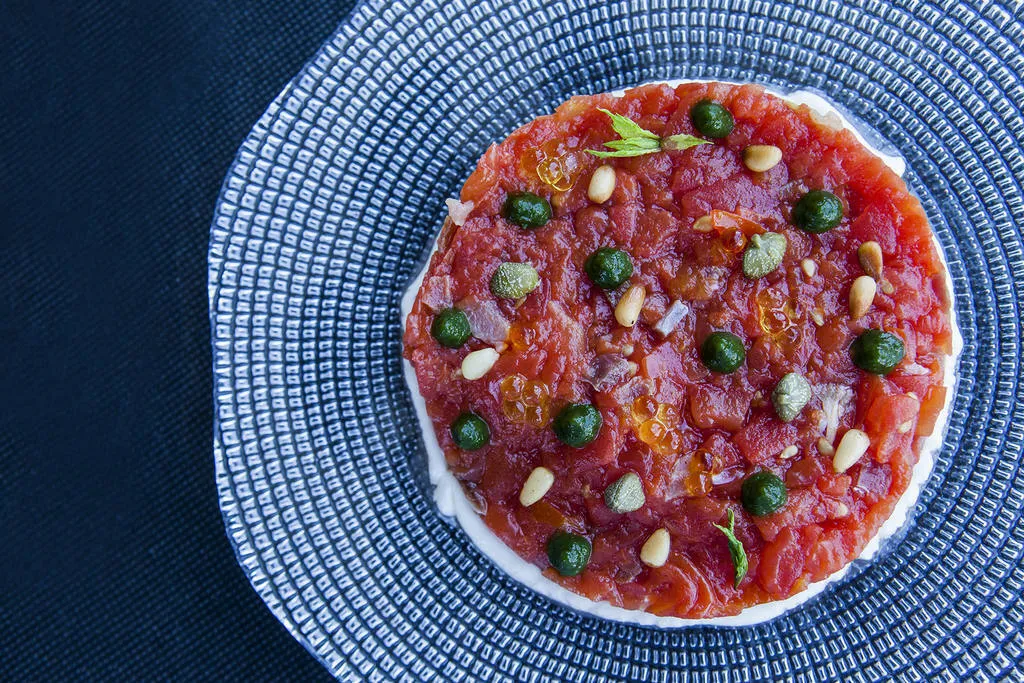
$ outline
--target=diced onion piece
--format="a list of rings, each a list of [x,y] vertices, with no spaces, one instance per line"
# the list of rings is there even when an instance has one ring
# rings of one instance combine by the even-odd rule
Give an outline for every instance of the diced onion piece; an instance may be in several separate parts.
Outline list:
[[[597,354],[582,379],[599,391],[603,391],[618,384],[630,375],[630,363],[623,355],[612,353]]]
[[[822,401],[823,418],[819,424],[819,429],[823,430],[825,438],[830,444],[834,443],[839,423],[843,415],[854,399],[854,393],[848,386],[837,384],[824,384],[817,387],[815,392]]]
[[[488,344],[497,345],[506,341],[511,326],[501,313],[496,302],[489,299],[481,300],[474,297],[468,297],[456,303],[456,307],[463,311],[468,318],[473,336]]]
[[[472,201],[466,202],[462,202],[456,199],[449,198],[445,200],[451,220],[457,226],[463,226],[471,213],[475,205]]]
[[[664,315],[653,328],[661,337],[666,337],[672,333],[685,316],[689,309],[685,304],[678,300],[674,300]]]

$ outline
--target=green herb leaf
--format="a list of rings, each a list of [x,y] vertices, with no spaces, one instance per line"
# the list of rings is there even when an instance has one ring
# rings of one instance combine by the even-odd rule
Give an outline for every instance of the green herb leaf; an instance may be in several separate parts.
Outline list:
[[[685,134],[675,135],[662,139],[652,132],[646,130],[627,117],[613,113],[605,109],[598,109],[611,118],[613,130],[620,136],[620,140],[612,140],[604,143],[606,147],[615,151],[591,150],[586,151],[591,154],[600,158],[619,157],[633,157],[665,150],[684,150],[697,145],[712,143],[691,135]]]
[[[656,140],[652,140],[648,138],[631,138],[627,139],[614,140],[606,142],[605,146],[615,150],[631,149],[635,148],[656,151],[660,149],[660,143]]]
[[[651,132],[644,129],[627,117],[614,113],[608,110],[599,108],[599,110],[611,117],[613,130],[623,139],[636,138],[647,138],[655,141],[659,140],[658,136]]]
[[[728,528],[716,524],[712,524],[725,534],[735,570],[735,586],[737,589],[748,571],[748,560],[742,542],[737,539],[734,533],[735,525],[735,520],[733,510],[729,509],[727,515],[729,524]]]
[[[660,151],[660,147],[653,148],[631,145],[617,151],[609,152],[594,150],[587,150],[588,153],[600,158],[606,158],[613,157],[617,158],[626,157],[635,157]]]
[[[707,144],[712,144],[712,142],[687,134],[678,134],[667,137],[661,141],[663,150],[684,150],[695,146]]]

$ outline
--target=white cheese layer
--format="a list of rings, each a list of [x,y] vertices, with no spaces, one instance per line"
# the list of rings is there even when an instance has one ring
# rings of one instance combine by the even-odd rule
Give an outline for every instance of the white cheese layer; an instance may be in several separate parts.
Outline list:
[[[623,622],[670,628],[689,626],[744,626],[767,622],[804,603],[847,575],[852,563],[824,580],[810,584],[805,590],[786,599],[749,607],[734,616],[694,619],[657,616],[640,610],[628,610],[603,602],[596,602],[566,589],[544,576],[539,568],[521,558],[507,546],[487,527],[471,505],[455,477],[450,473],[420,392],[414,369],[408,360],[403,359],[403,367],[423,434],[427,454],[430,480],[434,487],[435,502],[442,515],[455,518],[477,548],[516,581],[566,606],[594,616]],[[944,368],[947,401],[937,420],[934,432],[924,443],[910,483],[888,519],[854,562],[868,561],[876,556],[884,542],[902,530],[934,466],[936,453],[941,449],[955,386],[955,369],[963,345],[956,319],[956,311],[952,308],[953,351]],[[887,146],[873,131],[857,129],[843,112],[820,95],[807,91],[785,93],[765,88],[771,93],[793,104],[806,104],[820,114],[831,118],[852,131],[860,142],[902,178],[906,168],[905,160],[899,154],[882,152],[868,140]],[[429,264],[429,257],[421,272],[411,283],[402,300],[401,309],[403,330]],[[933,235],[938,252],[946,267],[947,290],[952,294],[953,288],[943,250]],[[668,81],[672,86],[691,81]]]

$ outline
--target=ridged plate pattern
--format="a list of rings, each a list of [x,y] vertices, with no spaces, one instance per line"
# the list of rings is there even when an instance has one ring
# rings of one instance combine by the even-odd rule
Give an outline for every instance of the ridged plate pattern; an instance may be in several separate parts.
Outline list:
[[[340,679],[429,681],[626,679],[631,680],[1020,680],[1024,615],[1024,473],[1020,466],[1024,425],[1021,347],[1024,280],[1022,177],[1024,34],[1021,4],[939,2],[865,3],[716,0],[690,7],[652,0],[593,3],[401,0],[362,3],[272,104],[244,143],[225,181],[211,231],[209,275],[215,382],[217,486],[228,534],[254,587],[285,626]],[[909,533],[878,560],[795,612],[757,628],[660,630],[606,622],[564,609],[511,581],[479,554],[432,506],[420,432],[402,376],[398,300],[443,221],[444,207],[489,144],[571,96],[676,77],[758,81],[778,88],[815,88],[866,122],[908,159],[908,182],[922,200],[949,260],[965,344],[949,430]]]

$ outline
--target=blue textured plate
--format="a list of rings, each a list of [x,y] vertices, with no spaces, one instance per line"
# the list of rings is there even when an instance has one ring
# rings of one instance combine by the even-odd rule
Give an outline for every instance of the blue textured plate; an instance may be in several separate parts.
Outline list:
[[[339,678],[379,680],[587,680],[604,676],[632,680],[885,680],[1022,679],[1024,555],[1024,473],[1020,466],[1024,426],[1021,342],[1024,278],[1022,177],[1024,30],[1020,7],[985,2],[978,10],[956,2],[804,3],[712,0],[709,6],[665,8],[665,2],[401,2],[363,2],[271,106],[248,136],[226,180],[212,227],[209,267],[215,381],[217,485],[226,526],[244,571],[278,619]],[[907,181],[922,200],[949,260],[964,347],[949,429],[909,534],[884,556],[798,610],[756,627],[660,630],[603,621],[561,607],[506,578],[435,511],[427,485],[422,439],[401,372],[399,302],[409,278],[419,269],[445,214],[443,200],[456,193],[487,145],[570,97],[675,77],[754,81],[785,89],[813,87],[875,127],[908,161]]]

